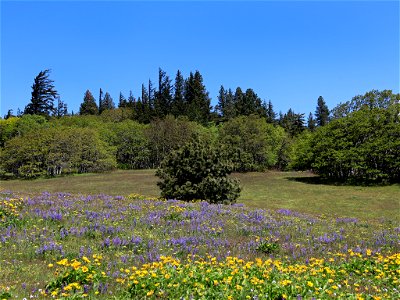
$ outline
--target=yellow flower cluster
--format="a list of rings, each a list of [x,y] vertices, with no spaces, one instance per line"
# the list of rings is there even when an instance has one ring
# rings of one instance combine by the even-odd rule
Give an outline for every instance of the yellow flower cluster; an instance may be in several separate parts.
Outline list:
[[[331,259],[310,259],[309,264],[289,264],[282,261],[269,259],[265,260],[246,261],[236,257],[227,257],[225,261],[219,261],[214,257],[208,256],[205,260],[198,257],[194,259],[190,258],[184,263],[172,257],[160,256],[160,261],[142,265],[140,268],[134,267],[116,282],[127,286],[132,297],[141,297],[152,295],[160,296],[165,295],[172,299],[180,293],[185,293],[194,297],[211,297],[222,294],[224,299],[234,299],[249,295],[253,297],[267,294],[272,297],[278,296],[287,299],[301,295],[306,298],[311,297],[323,298],[330,297],[344,297],[350,294],[359,299],[364,299],[362,295],[366,295],[370,298],[375,299],[391,297],[387,290],[379,287],[381,277],[385,279],[387,284],[398,286],[400,273],[400,253],[385,257],[379,254],[373,256],[368,251],[365,255],[352,251],[345,255],[334,255],[334,265]],[[363,279],[371,283],[371,279],[376,278],[375,283],[369,288],[361,283]]]
[[[162,201],[166,199],[159,197],[153,197],[141,195],[142,194],[132,193],[134,194],[129,194],[126,198],[130,200],[145,200],[158,201]]]
[[[23,198],[13,198],[9,199],[4,199],[0,201],[0,217],[1,217],[0,221],[4,222],[5,221],[7,216],[11,216],[18,217],[19,215],[19,211],[22,206],[23,202]]]
[[[185,208],[180,206],[171,205],[170,207],[169,205],[167,210],[170,211],[178,213],[185,211]]]
[[[102,256],[94,254],[91,259],[85,256],[80,259],[75,259],[69,260],[67,257],[56,262],[61,270],[57,269],[54,274],[59,277],[54,280],[55,281],[49,283],[46,287],[52,297],[60,296],[64,297],[68,297],[74,294],[78,294],[83,297],[89,296],[84,292],[82,286],[85,284],[91,284],[97,278],[102,277],[106,277],[104,272],[99,273],[94,270],[94,266],[100,266],[101,264]],[[55,264],[49,263],[47,267],[53,268]]]

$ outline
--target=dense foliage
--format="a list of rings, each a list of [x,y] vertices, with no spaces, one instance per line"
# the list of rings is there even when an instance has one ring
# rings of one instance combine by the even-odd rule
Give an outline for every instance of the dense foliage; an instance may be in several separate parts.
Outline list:
[[[212,146],[206,143],[195,140],[186,144],[180,148],[172,152],[162,161],[161,165],[156,174],[161,180],[158,184],[161,190],[161,195],[168,199],[192,200],[203,199],[213,203],[233,203],[240,196],[240,188],[238,180],[228,177],[233,168],[230,162],[226,160],[226,155]]]
[[[365,107],[346,116],[332,121],[326,126],[317,129],[313,134],[303,135],[299,140],[296,153],[292,165],[300,169],[311,168],[322,176],[330,179],[355,183],[387,183],[400,181],[400,125],[397,105],[387,108],[371,108]]]
[[[279,152],[284,142],[286,135],[283,128],[267,123],[266,120],[255,115],[251,115],[247,117],[242,116],[229,120],[220,128],[219,135],[219,139],[220,147],[226,151],[234,164],[234,170],[239,172],[254,171],[262,171],[277,165],[279,157]]]
[[[48,175],[52,176],[71,173],[76,173],[99,172],[112,169],[115,165],[115,160],[107,146],[100,138],[97,132],[91,129],[85,128],[65,128],[59,129],[54,127],[52,128],[44,128],[30,132],[23,136],[16,137],[9,141],[0,155],[4,171],[11,173],[17,177],[30,178],[34,178],[43,175]]]

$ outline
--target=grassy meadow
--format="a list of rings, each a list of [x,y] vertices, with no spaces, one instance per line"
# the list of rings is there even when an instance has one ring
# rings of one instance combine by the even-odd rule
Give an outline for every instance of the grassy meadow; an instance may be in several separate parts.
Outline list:
[[[385,218],[400,221],[400,185],[367,187],[359,186],[342,186],[313,183],[313,175],[307,172],[271,172],[262,173],[254,172],[233,175],[241,180],[242,192],[238,202],[250,207],[265,209],[278,209],[285,208],[312,214],[323,214],[341,217],[354,217],[364,219],[376,219]],[[0,181],[0,187],[4,190],[9,190],[33,194],[45,191],[50,192],[65,192],[77,194],[90,194],[127,195],[134,193],[157,198],[161,193],[156,184],[158,178],[154,175],[155,171],[151,170],[135,170],[123,171],[119,170],[114,172],[104,174],[87,174],[47,179]]]
[[[118,171],[107,174],[93,174],[29,181],[0,181],[0,299],[53,299],[312,299],[398,299],[400,295],[400,226],[399,222],[400,196],[400,185],[381,187],[355,187],[318,184],[310,173],[278,172],[235,174],[241,180],[243,188],[242,195],[237,204],[227,206],[196,202],[187,203],[175,200],[159,200],[154,171]]]

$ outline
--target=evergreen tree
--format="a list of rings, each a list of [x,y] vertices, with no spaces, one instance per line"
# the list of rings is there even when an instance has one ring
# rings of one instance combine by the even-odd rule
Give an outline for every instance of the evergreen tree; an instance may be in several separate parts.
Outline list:
[[[274,124],[276,121],[276,114],[273,108],[273,106],[271,101],[270,99],[266,108],[266,119],[268,123]]]
[[[234,95],[230,87],[226,93],[225,99],[226,103],[225,107],[224,116],[225,116],[227,120],[231,119],[237,116],[237,114],[235,106],[235,100]]]
[[[155,104],[154,102],[155,115],[160,118],[164,117],[168,114],[171,113],[172,99],[172,90],[171,81],[167,75],[166,76],[166,72],[159,68],[159,86],[158,90],[155,94]]]
[[[231,89],[227,90],[226,91],[222,85],[221,86],[219,92],[218,99],[218,103],[215,109],[220,118],[224,121],[230,120],[231,119],[235,117],[236,113],[236,109],[234,103],[234,96]]]
[[[232,170],[232,164],[224,159],[225,155],[218,150],[206,144],[199,141],[194,141],[183,146],[177,150],[171,152],[163,161],[156,174],[162,181],[158,183],[163,197],[170,199],[177,199],[189,201],[196,199],[204,199],[211,203],[234,203],[239,196],[241,188],[237,179],[233,179],[228,177]]]
[[[119,100],[118,107],[120,108],[124,108],[128,106],[128,102],[122,93],[121,91],[119,95]]]
[[[134,109],[135,111],[135,119],[140,123],[146,123],[144,124],[150,123],[151,118],[152,118],[151,114],[151,110],[149,97],[149,93],[144,84],[142,84],[141,91],[141,97],[139,97],[137,101]]]
[[[172,106],[171,110],[173,115],[176,116],[182,115],[186,115],[185,102],[184,96],[185,82],[183,77],[180,71],[178,69],[175,79],[174,90],[174,94]]]
[[[67,104],[63,102],[60,98],[61,97],[58,97],[57,102],[57,106],[56,110],[55,115],[59,118],[68,114]]]
[[[34,82],[32,86],[31,101],[25,108],[24,114],[38,114],[50,116],[55,110],[54,104],[54,100],[58,99],[59,95],[55,88],[53,84],[54,81],[49,79],[49,74],[51,71],[48,69],[42,71],[35,77]]]
[[[131,92],[130,90],[129,95],[127,102],[127,107],[134,108],[135,108],[136,104],[136,100],[134,96],[133,95],[132,90]]]
[[[103,92],[101,88],[100,87],[99,96],[99,106],[98,104],[99,109],[99,113],[100,115],[102,111],[100,110],[104,107],[103,100]]]
[[[189,120],[195,121],[202,124],[206,124],[210,119],[211,115],[210,108],[210,100],[209,95],[204,85],[202,76],[199,71],[196,71],[194,75],[191,71],[189,78],[185,81],[185,101],[188,106],[188,114]]]
[[[316,121],[316,125],[318,126],[322,126],[326,125],[329,121],[329,110],[322,96],[319,96],[317,104],[316,113],[315,111]]]
[[[304,114],[300,114],[296,113],[291,109],[289,109],[287,113],[282,117],[281,124],[280,124],[290,135],[291,136],[296,136],[302,132],[305,128],[304,123]]]
[[[266,116],[266,109],[267,109],[258,96],[251,88],[247,89],[244,94],[239,86],[235,92],[235,99],[234,101],[236,113],[238,116],[241,115],[248,116],[252,114],[262,116]]]
[[[100,109],[99,110],[100,114],[104,111],[106,110],[110,110],[115,108],[115,105],[112,98],[108,92],[106,92],[104,98],[102,102],[102,106],[98,108]]]
[[[218,99],[218,103],[215,108],[215,109],[220,117],[224,117],[224,113],[226,105],[226,95],[227,93],[224,88],[222,84],[219,91]]]
[[[83,101],[80,107],[79,115],[96,115],[99,113],[99,109],[96,103],[96,101],[94,97],[90,91],[88,89],[85,93]]]
[[[313,115],[310,111],[307,122],[307,126],[310,131],[314,131],[316,126],[316,122],[314,118],[313,119]]]
[[[154,114],[155,100],[155,92],[156,92],[152,82],[149,78],[148,85],[148,104],[149,116],[150,120],[152,118]]]
[[[5,120],[10,118],[13,117],[14,117],[13,112],[12,108],[11,110],[10,108],[7,113],[4,117]]]
[[[237,87],[234,94],[234,99],[235,115],[238,116],[242,115],[242,111],[243,111],[242,107],[244,106],[244,101],[243,97],[244,97],[242,90],[240,87]]]

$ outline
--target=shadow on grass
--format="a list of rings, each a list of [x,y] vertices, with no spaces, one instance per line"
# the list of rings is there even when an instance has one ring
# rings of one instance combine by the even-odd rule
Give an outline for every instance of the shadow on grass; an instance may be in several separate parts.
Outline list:
[[[319,176],[309,176],[305,177],[304,176],[300,177],[286,177],[284,178],[290,181],[294,181],[308,184],[319,185],[331,185],[335,186],[350,185],[347,183],[338,181],[321,177]]]
[[[314,176],[302,176],[286,177],[284,178],[290,181],[294,181],[308,184],[317,185],[343,186],[359,186],[363,187],[376,186],[387,186],[395,184],[396,186],[396,183],[392,182],[385,182],[363,181],[350,180],[346,181],[341,181],[333,179],[321,177],[316,175]]]

